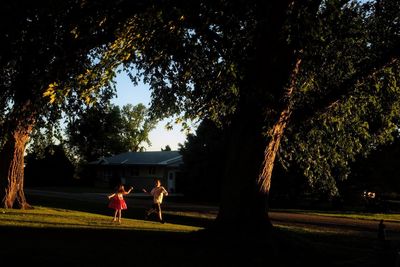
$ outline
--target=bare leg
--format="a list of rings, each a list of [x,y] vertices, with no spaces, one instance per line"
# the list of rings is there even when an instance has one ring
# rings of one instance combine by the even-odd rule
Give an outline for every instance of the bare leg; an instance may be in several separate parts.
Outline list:
[[[158,216],[160,221],[162,221],[162,215],[161,208],[158,212]]]
[[[119,215],[118,222],[121,223],[122,211],[123,210],[119,210]]]
[[[156,211],[152,208],[147,211],[147,216],[148,216]]]
[[[161,223],[165,223],[162,218],[162,214],[161,205],[158,205],[158,214],[159,220]]]
[[[118,210],[116,209],[115,211],[113,220],[114,222],[117,221],[117,216]]]

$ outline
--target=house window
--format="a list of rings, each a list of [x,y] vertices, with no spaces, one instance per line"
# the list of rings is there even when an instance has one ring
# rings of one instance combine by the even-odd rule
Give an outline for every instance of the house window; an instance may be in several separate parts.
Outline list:
[[[139,176],[139,169],[137,167],[134,167],[130,168],[130,176]]]
[[[149,168],[149,174],[152,175],[156,174],[156,167],[152,166],[150,167]]]

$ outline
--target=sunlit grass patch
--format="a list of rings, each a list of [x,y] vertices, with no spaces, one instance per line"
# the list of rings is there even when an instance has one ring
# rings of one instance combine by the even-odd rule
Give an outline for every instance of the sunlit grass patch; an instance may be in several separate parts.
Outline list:
[[[139,220],[126,218],[122,218],[121,224],[112,221],[112,217],[108,216],[85,212],[36,206],[35,208],[30,210],[4,209],[0,209],[0,226],[27,227],[50,228],[80,228],[103,229],[141,230],[154,231],[183,232],[189,232],[199,230],[203,228],[184,225],[174,224],[169,223],[163,224],[156,222]]]

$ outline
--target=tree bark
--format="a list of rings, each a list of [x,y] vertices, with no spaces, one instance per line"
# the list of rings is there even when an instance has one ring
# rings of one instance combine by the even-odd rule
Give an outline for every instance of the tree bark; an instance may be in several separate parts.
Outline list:
[[[223,177],[220,207],[216,221],[216,225],[219,229],[231,232],[239,232],[256,231],[259,235],[260,231],[269,230],[271,225],[268,218],[267,209],[267,196],[258,192],[256,183],[263,156],[263,149],[265,146],[265,139],[262,135],[261,111],[257,115],[255,110],[242,110],[241,115],[232,124],[229,130],[230,134],[229,139],[225,173]]]
[[[3,208],[13,208],[16,206],[22,209],[27,209],[32,207],[27,202],[24,192],[24,155],[26,146],[33,124],[18,123],[14,130],[12,130],[5,143],[0,153],[0,177],[1,191],[0,196],[2,200],[1,204]]]
[[[218,229],[232,229],[247,232],[254,232],[256,237],[263,233],[269,233],[272,226],[268,216],[268,190],[260,190],[259,180],[261,167],[265,158],[264,152],[265,146],[274,146],[268,145],[268,141],[263,134],[266,123],[266,111],[274,110],[280,107],[275,96],[280,94],[290,78],[291,70],[290,66],[293,61],[293,51],[282,38],[282,31],[290,1],[257,1],[257,9],[256,16],[258,21],[254,45],[255,49],[249,56],[246,62],[242,65],[244,76],[241,86],[239,103],[236,113],[229,130],[231,134],[229,141],[227,164],[223,181],[220,207],[216,222]]]
[[[297,76],[299,72],[301,61],[299,57],[291,74],[290,85],[285,96],[286,106],[280,114],[278,121],[272,127],[270,136],[271,136],[269,143],[265,149],[264,156],[263,167],[258,179],[259,188],[261,193],[268,195],[270,190],[272,174],[273,169],[276,157],[284,131],[290,119],[292,111],[291,108],[290,100],[297,81]]]
[[[268,199],[273,167],[283,133],[290,118],[291,112],[290,98],[295,87],[297,75],[299,71],[301,60],[298,59],[291,74],[290,81],[290,85],[285,94],[287,104],[280,114],[278,121],[272,127],[269,140],[266,140],[262,132],[264,118],[261,106],[247,104],[242,106],[237,120],[233,122],[232,126],[226,172],[224,176],[220,208],[216,223],[228,229],[235,228],[241,228],[246,231],[253,231],[259,234],[268,232],[272,226],[268,214]],[[260,172],[260,166],[262,166],[262,171]]]

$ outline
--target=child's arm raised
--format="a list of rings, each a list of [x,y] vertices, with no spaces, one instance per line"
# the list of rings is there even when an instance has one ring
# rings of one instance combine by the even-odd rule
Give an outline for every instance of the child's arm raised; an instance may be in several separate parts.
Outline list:
[[[125,194],[129,194],[133,189],[132,185],[126,193],[125,191]]]
[[[142,191],[143,192],[147,194],[150,194],[147,190],[143,188]]]

